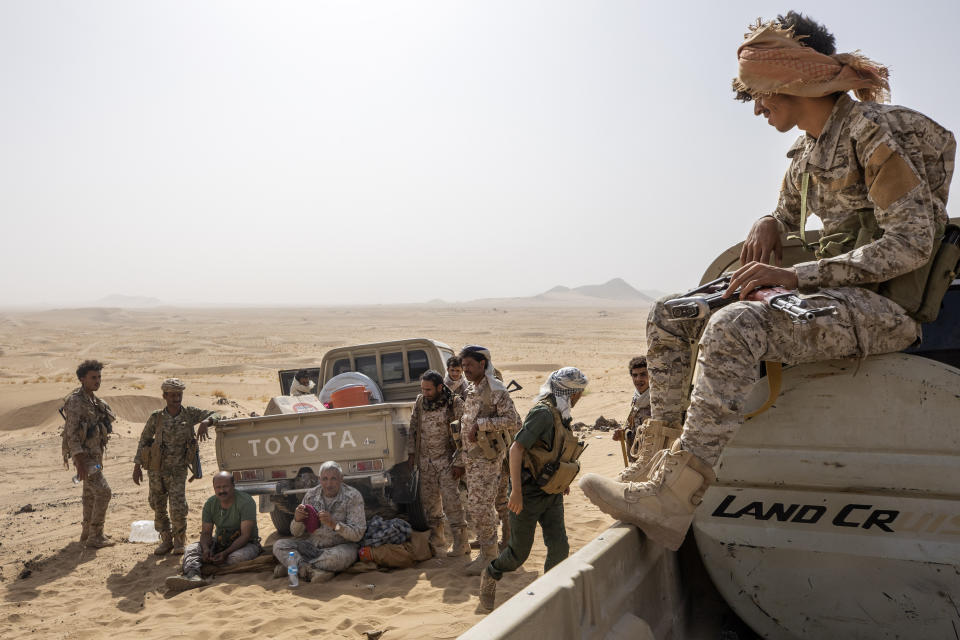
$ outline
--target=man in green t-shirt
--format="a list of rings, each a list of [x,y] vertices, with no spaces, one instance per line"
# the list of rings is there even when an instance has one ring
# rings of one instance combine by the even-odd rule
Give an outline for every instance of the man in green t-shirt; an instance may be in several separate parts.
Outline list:
[[[207,500],[202,511],[202,528],[200,540],[187,546],[183,555],[182,575],[167,577],[166,584],[169,590],[178,591],[200,587],[205,584],[200,575],[202,563],[230,565],[253,559],[261,553],[257,525],[257,505],[249,494],[235,490],[231,472],[221,471],[213,476],[214,495]]]
[[[569,546],[565,529],[563,496],[569,494],[569,485],[556,487],[557,493],[547,493],[541,487],[541,481],[550,473],[547,466],[542,466],[536,461],[568,462],[562,455],[567,438],[573,439],[570,409],[580,400],[588,380],[576,367],[564,367],[552,373],[541,388],[535,404],[528,413],[509,451],[509,464],[511,487],[508,503],[510,523],[510,537],[507,545],[493,561],[488,564],[482,574],[480,596],[482,609],[490,611],[494,605],[496,582],[506,573],[518,569],[528,557],[533,543],[537,522],[541,526],[544,543],[547,548],[544,573],[569,556]],[[558,433],[562,440],[555,442]]]

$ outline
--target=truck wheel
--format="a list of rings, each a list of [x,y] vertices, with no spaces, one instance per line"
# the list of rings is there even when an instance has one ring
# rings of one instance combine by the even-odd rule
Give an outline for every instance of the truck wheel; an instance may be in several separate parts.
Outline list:
[[[404,505],[404,510],[410,523],[414,530],[421,531],[425,531],[429,529],[427,518],[421,500],[419,482],[419,474],[415,474],[417,481],[412,501]]]
[[[271,513],[271,518],[278,533],[283,536],[287,536],[291,535],[290,530],[290,525],[294,518],[293,514],[282,510],[278,505],[275,505]]]

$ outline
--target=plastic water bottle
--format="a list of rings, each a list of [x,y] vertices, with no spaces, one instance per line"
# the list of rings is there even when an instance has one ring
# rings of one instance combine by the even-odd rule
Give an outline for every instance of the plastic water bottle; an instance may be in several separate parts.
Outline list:
[[[288,564],[287,571],[290,583],[290,589],[299,586],[298,573],[298,568],[295,554],[292,550],[288,555]]]
[[[88,477],[100,472],[102,469],[102,465],[98,463],[87,467],[87,475]],[[78,485],[81,481],[78,475],[74,475],[72,479],[73,484]]]

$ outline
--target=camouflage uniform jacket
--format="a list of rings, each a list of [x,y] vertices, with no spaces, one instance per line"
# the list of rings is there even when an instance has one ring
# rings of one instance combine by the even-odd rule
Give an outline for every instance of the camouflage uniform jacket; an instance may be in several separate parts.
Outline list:
[[[161,471],[188,467],[187,448],[195,437],[193,426],[209,418],[212,424],[219,420],[219,416],[216,412],[188,406],[182,406],[177,416],[172,416],[166,408],[155,411],[149,416],[142,433],[134,460],[134,464],[141,465],[141,453],[143,448],[156,437],[158,428],[162,429],[162,446]]]
[[[78,454],[83,453],[98,460],[106,448],[109,437],[107,425],[116,419],[108,404],[91,393],[86,395],[81,387],[75,390],[65,398],[63,409],[65,420],[62,451],[65,461]]]
[[[339,531],[322,524],[312,533],[307,533],[305,523],[294,520],[290,526],[291,534],[296,537],[307,535],[312,543],[319,548],[327,548],[346,543],[358,543],[363,537],[366,530],[366,522],[363,497],[357,489],[343,483],[338,494],[331,498],[324,496],[322,487],[319,485],[308,490],[304,496],[302,504],[311,506],[318,511],[327,511],[340,526]]]
[[[642,394],[635,391],[633,395],[629,412],[626,421],[626,427],[630,430],[637,430],[643,421],[651,416],[650,399],[649,389]]]
[[[800,224],[802,173],[810,173],[807,200],[808,215],[813,214],[822,219],[824,236],[843,231],[843,223],[860,211],[872,211],[883,233],[882,237],[857,249],[838,255],[795,265],[801,292],[811,293],[819,289],[883,282],[920,267],[930,258],[936,233],[948,222],[945,207],[954,166],[955,140],[951,133],[924,115],[903,107],[856,101],[844,94],[838,100],[819,137],[802,135],[787,153],[792,161],[783,182],[779,202],[773,216],[780,223],[781,231],[798,231]]]
[[[411,416],[409,435],[407,441],[407,453],[422,456],[428,459],[436,459],[441,458],[449,462],[456,448],[451,437],[449,423],[461,419],[464,411],[464,403],[457,394],[452,394],[442,406],[432,409],[426,407],[422,395],[418,396]],[[419,453],[416,449],[419,441]]]
[[[461,419],[461,428],[463,452],[469,454],[470,451],[480,446],[475,442],[470,442],[465,435],[475,430],[488,430],[504,429],[510,432],[511,439],[520,428],[521,420],[513,402],[506,390],[491,389],[487,378],[483,377],[478,384],[470,383]],[[489,403],[483,401],[488,395]]]

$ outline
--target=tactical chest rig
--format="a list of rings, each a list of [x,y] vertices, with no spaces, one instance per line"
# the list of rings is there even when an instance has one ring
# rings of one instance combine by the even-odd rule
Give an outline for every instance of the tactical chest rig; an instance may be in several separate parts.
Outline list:
[[[491,425],[486,428],[478,427],[477,434],[477,443],[478,447],[471,450],[468,455],[472,457],[482,457],[488,460],[495,460],[502,454],[506,453],[512,442],[517,430],[514,424],[514,428]],[[496,407],[493,402],[491,387],[487,383],[481,393],[481,406],[476,419],[498,417]]]
[[[540,440],[524,453],[524,464],[532,479],[541,490],[549,494],[558,494],[564,492],[570,485],[580,470],[579,458],[587,445],[578,439],[570,430],[563,425],[560,412],[549,403],[542,401],[537,404],[546,407],[551,411],[554,421],[554,434],[551,448],[547,449]]]

